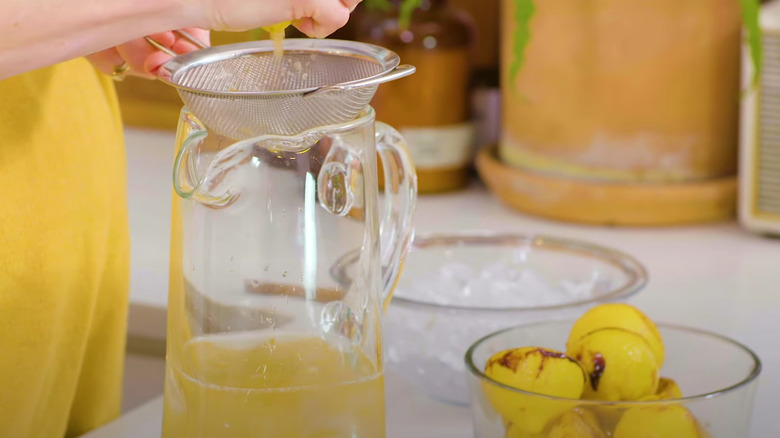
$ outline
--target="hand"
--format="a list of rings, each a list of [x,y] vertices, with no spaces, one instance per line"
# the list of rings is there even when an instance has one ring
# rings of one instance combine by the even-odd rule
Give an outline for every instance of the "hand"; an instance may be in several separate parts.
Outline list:
[[[123,74],[153,79],[157,77],[157,70],[172,57],[156,48],[143,38],[138,38],[115,47],[92,54],[87,57],[97,69],[106,74],[110,75],[126,63],[128,68]],[[155,41],[179,54],[188,53],[199,48],[174,32],[164,32],[149,36]],[[201,29],[190,28],[185,30],[189,32],[195,37],[207,44],[209,43],[209,32]]]
[[[293,22],[298,29],[311,37],[324,38],[345,25],[351,13],[361,0],[195,0],[201,2],[208,27],[215,30],[242,31],[289,21]]]

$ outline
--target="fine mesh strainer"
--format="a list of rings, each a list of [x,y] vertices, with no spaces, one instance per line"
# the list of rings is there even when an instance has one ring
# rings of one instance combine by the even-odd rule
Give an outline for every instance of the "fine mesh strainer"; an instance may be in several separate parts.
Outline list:
[[[242,140],[264,135],[295,135],[317,127],[347,122],[354,119],[369,104],[379,84],[411,74],[416,70],[413,66],[401,65],[397,54],[379,46],[351,41],[320,39],[286,39],[283,46],[284,50],[282,57],[275,56],[273,43],[269,41],[257,41],[212,47],[176,57],[160,68],[159,79],[176,88],[186,107],[209,129],[220,135],[238,140]]]

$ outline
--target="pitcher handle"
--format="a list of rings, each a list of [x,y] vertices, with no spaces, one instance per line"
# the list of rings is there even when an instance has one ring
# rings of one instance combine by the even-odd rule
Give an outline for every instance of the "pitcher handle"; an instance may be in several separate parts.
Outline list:
[[[382,269],[384,288],[383,300],[385,308],[389,303],[401,272],[403,268],[402,263],[410,248],[413,240],[414,228],[413,224],[417,194],[417,181],[416,172],[408,151],[407,144],[399,132],[387,124],[380,122],[376,122],[376,140],[377,148],[383,167],[385,178],[384,200],[385,206],[385,214],[380,225],[380,234]]]
[[[227,186],[222,188],[222,192],[215,193],[214,187],[208,184],[209,179],[225,182],[224,176],[231,171],[251,154],[251,148],[244,142],[239,142],[217,152],[208,163],[208,168],[201,172],[197,172],[197,160],[196,153],[197,149],[208,136],[208,132],[204,130],[198,130],[190,133],[183,143],[176,155],[173,168],[173,187],[176,194],[185,199],[192,199],[207,207],[218,209],[230,206],[240,196]]]
[[[175,192],[181,197],[186,199],[191,197],[197,189],[200,183],[199,178],[193,173],[191,164],[192,154],[192,150],[200,144],[208,135],[207,131],[203,130],[199,130],[193,132],[185,139],[175,157],[173,169],[173,187]]]

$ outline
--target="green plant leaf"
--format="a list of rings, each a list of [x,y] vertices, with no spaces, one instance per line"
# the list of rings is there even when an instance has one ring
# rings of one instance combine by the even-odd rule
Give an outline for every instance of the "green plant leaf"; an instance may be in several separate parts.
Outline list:
[[[515,20],[516,26],[512,38],[514,55],[509,68],[509,75],[513,89],[515,86],[515,80],[522,68],[524,62],[525,50],[531,39],[530,24],[532,18],[536,11],[534,0],[513,0],[515,4]]]
[[[752,87],[758,84],[763,63],[763,54],[761,32],[759,23],[760,7],[759,0],[739,0],[742,8],[743,23],[746,34],[753,65],[753,70]]]
[[[372,10],[376,10],[384,12],[392,11],[393,6],[390,0],[363,0],[363,4],[367,9]]]
[[[422,6],[423,0],[401,0],[400,7],[399,16],[397,20],[399,28],[403,30],[407,29],[411,22],[411,18],[415,10],[416,10]],[[391,12],[394,8],[393,3],[389,0],[364,0],[363,3],[368,10],[372,10],[384,12]]]
[[[400,12],[398,22],[399,28],[404,30],[408,28],[411,22],[411,18],[414,11],[418,9],[422,4],[423,0],[403,0],[400,7]]]

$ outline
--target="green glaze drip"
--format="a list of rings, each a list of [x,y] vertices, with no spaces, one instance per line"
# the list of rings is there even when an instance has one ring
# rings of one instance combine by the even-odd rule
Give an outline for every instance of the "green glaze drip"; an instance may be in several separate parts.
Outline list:
[[[400,9],[400,14],[398,22],[400,29],[407,29],[411,22],[411,18],[414,11],[418,9],[421,5],[423,0],[403,0]]]
[[[376,10],[386,12],[390,11],[393,7],[392,3],[388,0],[364,0],[363,3],[366,8],[370,10]]]
[[[511,80],[513,89],[515,86],[515,80],[522,68],[524,61],[525,51],[531,39],[530,23],[532,18],[536,11],[534,0],[513,0],[515,4],[515,15],[516,27],[512,36],[514,56],[509,67],[509,76]]]
[[[525,50],[531,39],[530,22],[536,10],[533,0],[512,0],[515,4],[515,15],[516,27],[513,37],[513,51],[514,55],[509,68],[509,75],[513,83],[523,66]],[[760,4],[759,0],[739,0],[741,4],[743,21],[753,65],[754,73],[751,84],[756,85],[759,79],[763,62],[763,54],[759,22]]]
[[[763,53],[760,27],[759,23],[760,7],[759,0],[739,0],[742,8],[743,24],[746,34],[753,65],[753,71],[752,86],[756,86],[759,80],[763,62]]]

